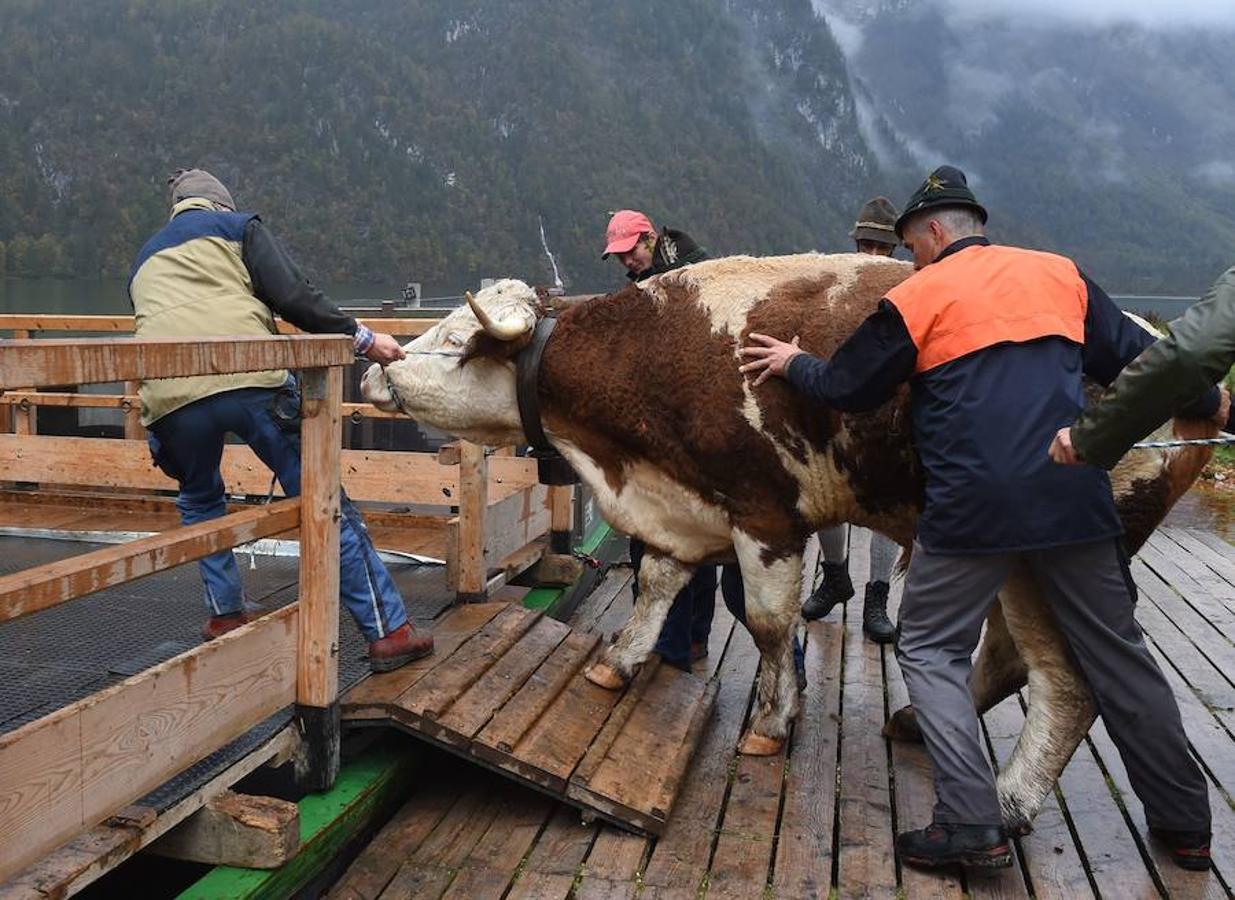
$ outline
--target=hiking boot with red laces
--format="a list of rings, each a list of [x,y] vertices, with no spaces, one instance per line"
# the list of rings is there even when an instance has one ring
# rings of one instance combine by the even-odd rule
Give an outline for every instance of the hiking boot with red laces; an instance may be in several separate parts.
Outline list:
[[[1007,867],[1012,865],[1011,848],[1000,826],[933,823],[925,828],[899,834],[896,839],[897,850],[905,864],[921,868],[934,868],[955,864],[977,867]]]
[[[204,640],[209,641],[213,640],[254,620],[244,611],[234,613],[212,616],[203,627],[201,633]]]
[[[1187,870],[1200,871],[1208,870],[1211,866],[1210,845],[1211,835],[1210,831],[1182,831],[1150,827],[1150,834],[1168,849],[1176,865]]]
[[[369,644],[369,665],[372,672],[387,672],[398,668],[412,661],[427,656],[433,652],[434,642],[431,635],[423,635],[416,633],[410,623],[406,623],[385,636]]]

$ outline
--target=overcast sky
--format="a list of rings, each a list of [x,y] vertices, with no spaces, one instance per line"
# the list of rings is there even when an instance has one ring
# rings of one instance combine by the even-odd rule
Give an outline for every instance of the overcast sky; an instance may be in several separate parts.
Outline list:
[[[1092,23],[1108,24],[1118,22],[1128,22],[1154,27],[1235,26],[1235,0],[937,0],[961,15],[980,17],[1003,16],[1011,18],[1053,18]]]

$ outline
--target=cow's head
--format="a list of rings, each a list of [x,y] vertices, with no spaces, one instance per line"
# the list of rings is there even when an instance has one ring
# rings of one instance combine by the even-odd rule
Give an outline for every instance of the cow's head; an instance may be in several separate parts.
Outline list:
[[[404,347],[408,357],[385,368],[373,364],[361,380],[361,393],[365,400],[386,411],[400,410],[418,421],[470,440],[496,446],[526,443],[517,407],[514,357],[529,341],[543,308],[534,290],[521,281],[506,278],[480,291],[474,298],[469,292],[467,305],[454,310],[437,325]]]

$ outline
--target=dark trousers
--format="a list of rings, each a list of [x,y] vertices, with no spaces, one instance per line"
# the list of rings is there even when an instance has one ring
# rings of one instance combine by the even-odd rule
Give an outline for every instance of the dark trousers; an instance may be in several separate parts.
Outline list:
[[[931,554],[915,543],[900,609],[897,657],[933,766],[937,800],[935,822],[986,825],[1000,824],[1001,816],[994,776],[980,736],[978,719],[968,684],[973,656],[987,612],[1017,559],[1025,560],[1057,619],[1075,661],[1089,685],[1098,710],[1120,755],[1150,826],[1182,830],[1208,830],[1210,818],[1206,779],[1191,755],[1173,692],[1147,647],[1134,613],[1136,591],[1120,541],[1107,540],[1020,553],[963,556]]]
[[[653,652],[660,654],[665,661],[682,668],[688,668],[690,663],[690,647],[692,643],[707,643],[714,613],[717,578],[715,566],[700,566],[691,580],[676,596],[667,615]],[[735,564],[722,565],[720,583],[723,601],[736,620],[745,626],[746,620],[744,586],[739,566]],[[645,550],[644,542],[632,537],[630,543],[631,559],[635,574],[634,593],[638,598],[638,573]],[[804,652],[795,634],[794,641],[794,666],[800,671],[804,666]]]

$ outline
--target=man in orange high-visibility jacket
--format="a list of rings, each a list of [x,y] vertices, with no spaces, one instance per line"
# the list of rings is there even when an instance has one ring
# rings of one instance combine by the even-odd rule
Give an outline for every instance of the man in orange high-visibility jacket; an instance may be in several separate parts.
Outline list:
[[[1120,312],[1100,288],[1061,256],[990,244],[983,234],[987,217],[959,170],[945,165],[932,173],[907,204],[896,225],[919,270],[891,292],[828,362],[767,336],[751,334],[742,371],[781,376],[822,404],[850,411],[873,409],[890,399],[900,384],[909,381],[915,444],[926,476],[926,495],[900,609],[897,655],[934,770],[937,801],[931,826],[898,835],[897,846],[904,863],[928,867],[956,863],[996,867],[1012,863],[997,793],[967,681],[985,617],[1014,563],[1032,569],[1091,688],[1153,831],[1185,868],[1209,868],[1210,816],[1205,778],[1190,755],[1176,702],[1133,617],[1135,595],[1108,478],[1101,469],[1054,466],[1045,452],[1058,428],[1073,421],[1083,406],[1082,372],[1106,385],[1154,339]],[[1210,417],[1219,403],[1216,389],[1193,402],[1189,415]]]

